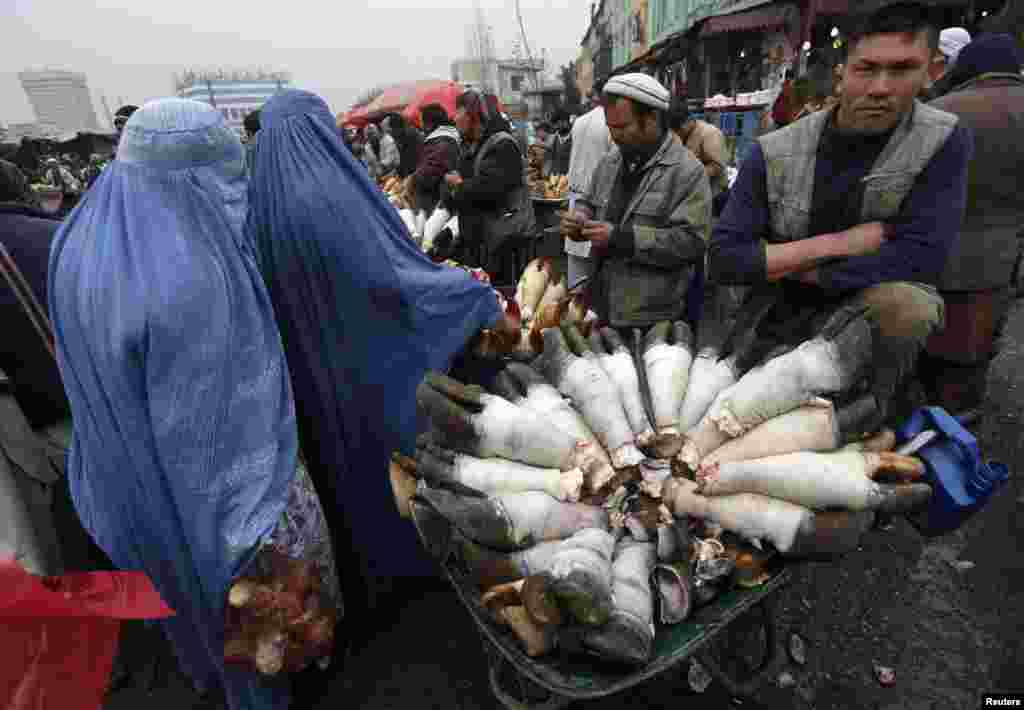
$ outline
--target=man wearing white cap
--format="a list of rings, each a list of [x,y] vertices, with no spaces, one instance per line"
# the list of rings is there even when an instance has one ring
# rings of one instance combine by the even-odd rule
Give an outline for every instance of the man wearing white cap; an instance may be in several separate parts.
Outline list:
[[[944,29],[939,35],[938,46],[935,56],[929,68],[930,85],[925,88],[921,100],[934,100],[947,94],[954,88],[951,84],[952,70],[962,50],[971,43],[972,39],[970,35],[965,29],[957,27]]]
[[[697,265],[702,263],[711,223],[711,191],[704,168],[667,127],[670,92],[655,79],[639,72],[611,77],[604,87],[606,124],[617,147],[607,152],[597,165],[584,194],[573,209],[564,216],[561,224],[563,236],[576,241],[589,241],[596,261],[594,274],[588,281],[591,305],[601,320],[616,328],[647,327],[660,321],[681,319],[687,303],[687,291]]]
[[[932,63],[929,68],[929,78],[934,85],[930,90],[929,96],[934,97],[949,91],[944,86],[943,78],[948,76],[954,65],[961,51],[972,41],[972,37],[966,29],[959,27],[943,29],[939,35],[938,50]]]
[[[945,64],[944,71],[948,71],[955,63],[961,50],[968,45],[972,41],[972,37],[966,29],[960,27],[946,28],[940,32],[939,43],[939,51]]]

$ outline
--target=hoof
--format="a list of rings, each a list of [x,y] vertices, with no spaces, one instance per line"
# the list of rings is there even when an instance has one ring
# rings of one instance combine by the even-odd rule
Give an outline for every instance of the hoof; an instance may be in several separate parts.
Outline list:
[[[632,616],[619,613],[615,613],[605,626],[588,634],[585,638],[584,642],[588,650],[606,660],[637,666],[642,666],[649,662],[653,651],[654,633],[653,626],[642,622]]]
[[[654,436],[645,447],[641,447],[644,452],[649,456],[656,459],[671,459],[679,453],[683,445],[683,438],[681,434],[675,433],[662,433]]]
[[[530,616],[536,623],[547,626],[561,626],[564,621],[564,616],[551,589],[551,579],[549,574],[540,574],[525,578],[521,591],[521,595],[523,604]]]
[[[507,516],[491,499],[465,497],[457,495],[441,489],[426,488],[417,495],[472,541],[498,550],[516,550],[513,527]]]
[[[577,569],[560,579],[554,579],[551,583],[550,594],[579,624],[598,627],[607,623],[613,610],[611,586],[582,570]]]

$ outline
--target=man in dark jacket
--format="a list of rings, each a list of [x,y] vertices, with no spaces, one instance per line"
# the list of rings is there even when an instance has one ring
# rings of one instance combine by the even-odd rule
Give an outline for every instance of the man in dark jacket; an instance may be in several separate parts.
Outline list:
[[[3,248],[0,273],[10,274],[15,266],[29,286],[27,293],[18,287],[18,279],[0,278],[0,321],[3,325],[4,336],[0,340],[0,368],[11,381],[15,398],[34,428],[48,427],[69,416],[70,412],[57,364],[48,341],[47,294],[47,277],[50,244],[61,223],[33,207],[26,179],[18,167],[6,161],[0,161],[0,244]]]
[[[113,122],[117,143],[119,144],[124,127],[133,114],[138,110],[138,106],[128,104],[119,108],[115,114]],[[115,145],[115,154],[117,150],[117,145]]]
[[[258,136],[260,129],[260,110],[256,109],[245,116],[243,120],[243,125],[245,133],[245,158],[247,175],[251,179],[255,169],[255,160],[258,142]]]
[[[495,218],[510,206],[510,200],[521,189],[526,189],[523,155],[507,120],[492,110],[484,96],[473,90],[461,94],[456,103],[455,124],[463,140],[465,147],[457,172],[448,174],[445,179],[449,205],[459,216],[460,247],[454,258],[471,267],[482,267],[489,272],[497,271],[499,244],[486,242],[486,220]]]
[[[440,199],[441,186],[444,176],[457,168],[460,154],[461,138],[459,133],[444,107],[439,104],[430,104],[421,108],[421,120],[427,135],[425,139],[416,171],[413,175],[412,188],[416,208],[431,212]]]
[[[921,368],[922,380],[934,399],[952,412],[978,407],[984,399],[987,370],[994,348],[995,330],[1003,318],[1011,298],[1013,271],[1020,266],[1020,238],[1024,233],[1024,133],[1024,78],[1020,77],[1021,56],[1011,35],[982,35],[962,50],[950,75],[952,90],[931,105],[953,114],[974,132],[975,153],[968,171],[967,201],[963,225],[954,243],[938,286],[946,303],[946,331],[930,340]]]
[[[387,116],[385,120],[388,132],[394,140],[398,149],[400,159],[397,171],[398,177],[404,179],[413,174],[417,168],[422,141],[414,127],[410,126],[400,114],[394,113]]]
[[[568,175],[572,145],[571,125],[569,119],[569,113],[563,109],[559,109],[552,117],[552,126],[554,130],[554,134],[549,157],[549,164],[546,172],[550,175]]]

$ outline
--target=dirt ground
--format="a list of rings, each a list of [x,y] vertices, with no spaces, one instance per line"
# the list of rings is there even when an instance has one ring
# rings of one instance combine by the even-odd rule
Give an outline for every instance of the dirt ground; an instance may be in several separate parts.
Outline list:
[[[1001,353],[991,368],[988,406],[980,437],[986,457],[1009,464],[1012,480],[981,514],[952,535],[925,541],[902,519],[865,537],[862,547],[839,561],[795,567],[794,582],[779,595],[777,613],[780,644],[796,633],[806,644],[806,665],[797,665],[783,652],[756,699],[739,702],[714,683],[699,697],[688,686],[685,667],[620,695],[572,706],[585,710],[608,710],[624,708],[679,709],[681,703],[699,703],[702,710],[729,708],[909,710],[978,708],[984,691],[1024,691],[1024,489],[1014,473],[1024,467],[1024,435],[1021,428],[1024,393],[1024,306],[1020,302],[1008,321]],[[347,663],[317,707],[353,710],[497,708],[487,680],[487,666],[477,632],[452,593],[435,584],[401,590],[407,601],[392,618],[381,620],[381,631],[367,649]],[[105,710],[148,707],[181,710],[202,705],[175,671],[160,674],[153,690],[144,689],[144,678],[111,696]],[[876,678],[875,665],[893,668],[896,684],[884,688]],[[794,684],[782,687],[778,680],[781,674],[789,673]]]

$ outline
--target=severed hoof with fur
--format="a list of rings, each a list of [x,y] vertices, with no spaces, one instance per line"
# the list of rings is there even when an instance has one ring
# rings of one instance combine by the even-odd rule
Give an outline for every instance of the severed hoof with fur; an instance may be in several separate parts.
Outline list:
[[[543,541],[563,540],[582,530],[589,528],[607,528],[609,524],[607,512],[597,507],[576,503],[563,503],[542,492],[529,492],[497,495],[486,498],[476,498],[456,495],[445,490],[427,488],[418,494],[471,540],[494,549],[507,551],[527,549]]]
[[[673,322],[664,321],[653,326],[645,336],[642,356],[654,419],[656,431],[660,434],[680,435],[679,414],[688,386],[690,369],[693,361],[693,333],[687,324],[681,321]]]
[[[542,573],[550,568],[555,553],[560,549],[562,541],[554,541],[544,542],[526,550],[506,553],[490,549],[473,542],[454,529],[451,535],[452,540],[450,546],[459,564],[478,588],[487,589]]]
[[[482,605],[490,611],[492,615],[497,616],[501,609],[514,606],[521,606],[525,608],[534,624],[541,626],[558,626],[563,623],[564,617],[556,601],[550,592],[550,577],[545,572],[512,582],[498,585],[485,592],[481,599]]]
[[[624,342],[617,332],[611,328],[605,327],[594,331],[589,336],[590,347],[597,356],[598,361],[617,388],[630,425],[636,438],[636,445],[643,451],[655,441],[656,433],[647,415],[641,390],[640,376],[632,355]]]
[[[525,607],[521,606],[506,606],[497,610],[495,617],[498,622],[510,629],[517,638],[527,656],[534,658],[546,655],[555,649],[557,641],[556,628],[539,624],[531,618]]]
[[[560,550],[555,553],[550,568],[550,574],[542,579],[540,594],[552,599],[578,623],[587,626],[602,626],[610,618],[613,606],[612,595],[612,559],[615,547],[615,539],[606,530],[590,529],[583,531],[564,541]]]
[[[807,534],[798,536],[793,547],[785,556],[792,558],[815,559],[829,559],[851,552],[858,547],[864,534],[869,530],[874,523],[876,515],[874,511],[831,511],[815,513],[814,529]]]
[[[656,562],[656,547],[654,543],[638,542],[627,537],[620,540],[617,545],[613,567],[613,591],[614,609],[607,624],[587,634],[584,639],[585,646],[592,652],[605,659],[631,665],[645,665],[652,655],[655,632],[653,622],[654,602],[649,579]]]

